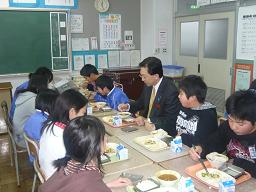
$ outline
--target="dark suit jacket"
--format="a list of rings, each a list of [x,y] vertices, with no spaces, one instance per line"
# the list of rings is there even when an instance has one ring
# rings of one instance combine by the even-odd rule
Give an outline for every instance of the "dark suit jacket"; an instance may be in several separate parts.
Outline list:
[[[176,120],[181,106],[178,97],[178,90],[175,85],[172,79],[171,78],[163,77],[162,81],[158,89],[152,108],[151,112],[149,117],[152,123],[154,123],[157,129],[161,128],[168,132],[170,135],[175,136],[177,132],[176,131]],[[130,112],[135,113],[135,112],[143,110],[142,115],[142,116],[147,117],[150,99],[151,94],[152,90],[152,86],[148,87],[149,86],[144,86],[143,92],[138,100],[130,103]]]

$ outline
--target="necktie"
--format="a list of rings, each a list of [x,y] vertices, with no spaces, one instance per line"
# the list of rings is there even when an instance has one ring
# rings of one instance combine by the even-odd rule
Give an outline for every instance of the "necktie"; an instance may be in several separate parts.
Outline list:
[[[152,90],[150,99],[148,113],[147,117],[148,119],[151,112],[152,107],[154,102],[156,93],[155,92],[155,87],[153,87]]]

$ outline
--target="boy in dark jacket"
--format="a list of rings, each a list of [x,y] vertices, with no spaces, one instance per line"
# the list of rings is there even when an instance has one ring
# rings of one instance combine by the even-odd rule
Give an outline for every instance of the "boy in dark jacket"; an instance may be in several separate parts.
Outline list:
[[[207,91],[207,87],[201,77],[194,75],[187,76],[181,81],[179,90],[180,90],[179,96],[178,96],[182,106],[177,117],[176,125],[176,129],[179,135],[181,135],[183,143],[188,146],[204,144],[208,136],[214,132],[218,128],[217,119],[216,107],[210,103],[205,101]]]
[[[227,99],[226,104],[226,108],[228,115],[228,120],[222,123],[217,131],[213,134],[208,137],[207,142],[203,145],[196,146],[196,148],[190,150],[190,154],[193,160],[197,160],[197,153],[203,157],[207,154],[215,151],[221,153],[226,150],[228,157],[234,159],[233,164],[243,168],[248,172],[254,177],[256,178],[256,126],[256,93],[250,89],[246,91],[237,91]]]

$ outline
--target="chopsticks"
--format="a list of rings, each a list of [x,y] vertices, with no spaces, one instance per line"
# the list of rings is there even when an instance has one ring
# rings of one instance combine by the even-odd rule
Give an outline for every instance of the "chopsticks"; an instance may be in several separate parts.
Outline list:
[[[196,153],[199,160],[199,161],[205,170],[208,175],[209,173],[209,172],[206,166],[205,165],[203,160],[198,153]],[[194,150],[196,149],[195,145],[192,145],[192,146]],[[196,152],[197,151],[195,151],[195,152]]]

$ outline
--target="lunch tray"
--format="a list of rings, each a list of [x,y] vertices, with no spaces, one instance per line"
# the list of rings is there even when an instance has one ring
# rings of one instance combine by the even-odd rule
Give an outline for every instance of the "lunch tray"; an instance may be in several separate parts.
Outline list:
[[[194,178],[215,189],[219,189],[215,187],[206,182],[203,181],[196,176],[196,173],[201,170],[204,169],[201,164],[202,163],[197,163],[199,164],[196,164],[192,166],[190,166],[185,169],[185,173]],[[251,175],[247,172],[245,172],[245,174],[241,176],[237,179],[236,180],[236,185],[237,185],[246,181],[250,179],[251,177]],[[210,161],[204,161],[205,166],[208,168],[212,168],[209,162]]]
[[[134,125],[137,123],[135,122],[127,122],[124,120],[122,120],[122,125],[118,126],[114,126],[113,123],[112,124],[109,120],[114,117],[112,116],[106,116],[102,118],[103,122],[112,127],[115,128],[128,127],[126,126]]]

